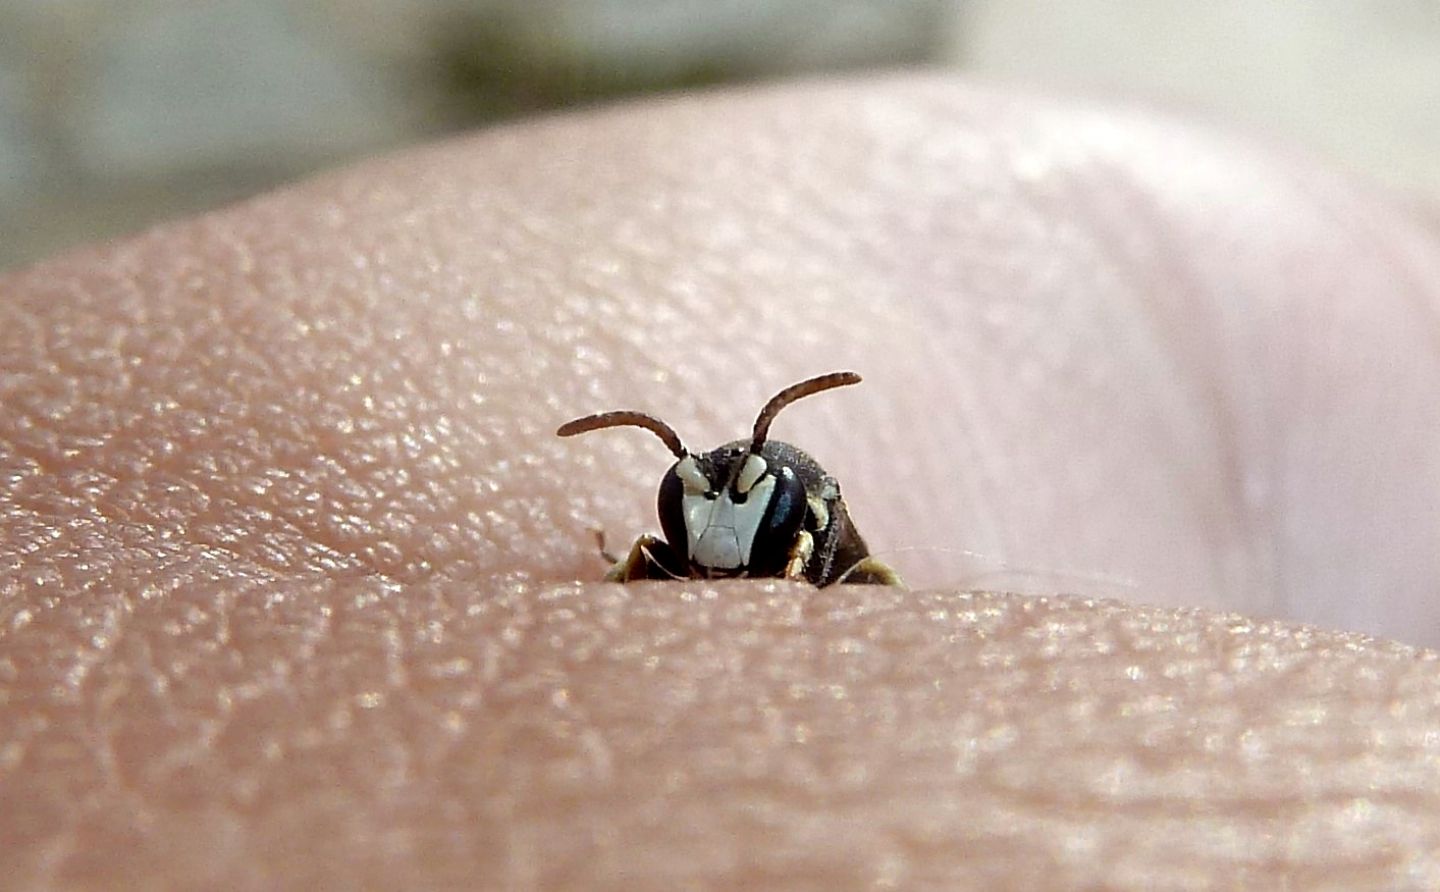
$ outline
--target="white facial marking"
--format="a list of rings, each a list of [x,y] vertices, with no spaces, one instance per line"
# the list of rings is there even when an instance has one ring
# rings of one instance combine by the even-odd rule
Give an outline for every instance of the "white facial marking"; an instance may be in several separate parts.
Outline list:
[[[768,468],[767,462],[760,456],[755,454],[750,454],[746,458],[736,481],[736,487],[739,493],[744,494],[748,493],[766,472]]]
[[[815,527],[817,531],[823,531],[829,526],[829,512],[827,504],[821,499],[817,497],[807,497],[807,504],[810,511],[815,518]]]
[[[829,513],[828,504],[839,497],[838,486],[832,478],[826,478],[818,497],[812,496],[807,499],[808,505],[815,518],[816,530],[826,530],[829,525]]]
[[[755,539],[775,486],[775,479],[772,475],[754,485],[743,503],[737,505],[726,491],[711,499],[688,493],[681,498],[689,544],[690,556],[698,566],[722,570],[734,570],[748,564]]]
[[[693,456],[686,456],[677,463],[676,472],[681,481],[687,493],[702,494],[709,490],[711,486],[705,475],[701,472],[696,461]]]
[[[815,530],[821,530],[829,526],[829,503],[840,498],[840,487],[831,477],[827,477],[819,492],[819,496],[812,496],[806,499],[812,514],[815,514]]]

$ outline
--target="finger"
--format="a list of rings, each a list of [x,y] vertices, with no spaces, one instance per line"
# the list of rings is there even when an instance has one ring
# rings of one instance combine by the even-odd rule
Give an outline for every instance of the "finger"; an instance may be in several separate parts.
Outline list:
[[[840,480],[862,532],[905,569],[916,583],[985,581],[998,562],[1034,571],[1041,585],[1257,610],[1431,641],[1434,623],[1436,447],[1435,250],[1403,213],[1326,174],[1178,126],[1022,102],[936,82],[893,81],[862,90],[829,85],[677,102],[521,126],[378,163],[10,278],[0,337],[8,360],[6,441],[17,483],[19,552],[74,585],[159,566],[162,587],[192,575],[374,574],[397,580],[512,573],[548,579],[593,576],[592,527],[622,539],[653,528],[651,492],[668,458],[640,431],[560,444],[550,434],[562,419],[623,406],[652,411],[703,448],[744,434],[767,395],[809,374],[854,366],[867,383],[787,408],[774,433],[811,451]]]
[[[18,666],[60,698],[38,699],[22,718],[0,702],[8,772],[0,781],[0,858],[16,887],[207,887],[740,888],[882,884],[905,888],[1115,888],[1256,887],[1433,888],[1438,880],[1440,783],[1433,769],[1440,686],[1433,657],[1355,636],[1255,623],[1237,617],[1083,601],[856,587],[687,583],[530,587],[487,580],[389,586],[374,580],[195,586],[139,604],[111,629],[113,644],[77,683],[42,660]],[[64,649],[74,636],[54,611],[34,618],[26,638]]]

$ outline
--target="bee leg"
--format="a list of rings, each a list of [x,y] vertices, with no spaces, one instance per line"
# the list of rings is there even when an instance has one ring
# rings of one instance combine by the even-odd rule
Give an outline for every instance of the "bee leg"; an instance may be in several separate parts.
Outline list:
[[[682,579],[687,577],[677,569],[679,562],[674,551],[665,540],[650,534],[644,534],[636,540],[624,559],[615,561],[603,579],[608,582],[628,582],[638,580]]]
[[[856,584],[878,584],[906,588],[905,584],[899,574],[893,568],[876,558],[867,556],[846,571],[837,582]]]
[[[805,569],[813,554],[814,546],[814,539],[809,532],[802,530],[798,534],[789,552],[788,560],[782,577],[789,580],[806,580]]]
[[[602,528],[595,528],[593,532],[595,536],[600,556],[608,564],[613,565],[619,563],[619,559],[613,553],[608,550],[605,532]]]

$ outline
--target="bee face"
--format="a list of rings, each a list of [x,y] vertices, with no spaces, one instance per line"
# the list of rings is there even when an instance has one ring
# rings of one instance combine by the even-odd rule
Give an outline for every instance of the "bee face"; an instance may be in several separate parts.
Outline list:
[[[861,381],[856,373],[840,372],[808,379],[781,391],[762,408],[750,439],[734,441],[703,454],[690,454],[672,428],[656,417],[640,412],[618,411],[583,417],[559,427],[558,436],[569,436],[606,427],[637,426],[654,432],[677,458],[662,479],[656,501],[664,538],[641,536],[625,559],[617,561],[606,578],[612,580],[733,577],[740,576],[803,579],[824,586],[856,569],[862,571],[856,581],[900,584],[895,572],[869,557],[864,541],[850,523],[837,483],[809,455],[786,443],[768,440],[768,428],[779,410],[801,397]]]

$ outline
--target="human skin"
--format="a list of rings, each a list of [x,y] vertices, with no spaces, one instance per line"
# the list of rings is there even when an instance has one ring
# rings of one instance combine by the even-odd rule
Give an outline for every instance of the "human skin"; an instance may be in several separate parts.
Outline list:
[[[1060,103],[909,76],[702,95],[522,123],[382,160],[0,278],[0,877],[13,887],[220,887],[983,888],[1436,888],[1440,878],[1440,666],[1420,645],[1438,642],[1440,260],[1433,223],[1396,200],[1275,150],[1146,115]],[[859,528],[908,575],[913,590],[747,581],[602,585],[592,529],[621,540],[655,528],[653,494],[669,454],[643,430],[555,439],[560,421],[613,407],[654,411],[698,450],[743,435],[765,397],[804,376],[845,368],[867,381],[787,408],[772,433],[810,451],[839,479]]]

